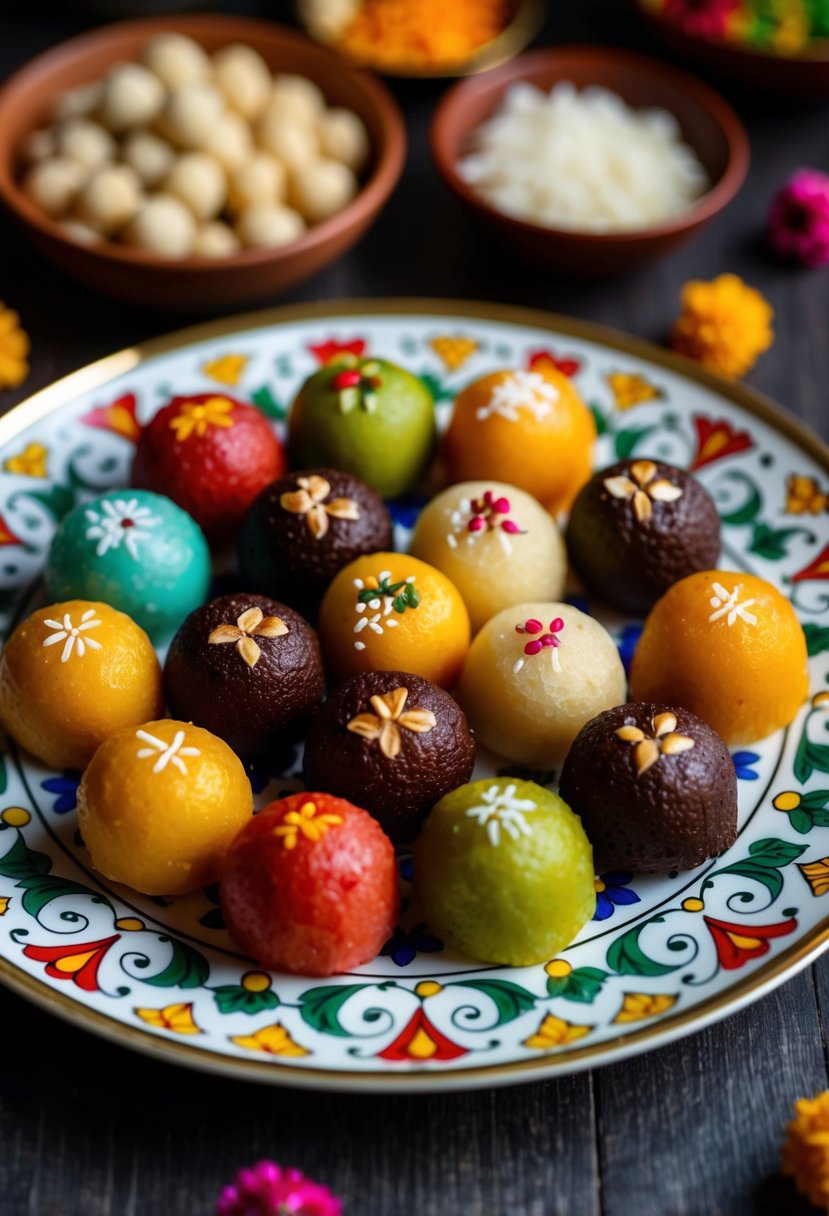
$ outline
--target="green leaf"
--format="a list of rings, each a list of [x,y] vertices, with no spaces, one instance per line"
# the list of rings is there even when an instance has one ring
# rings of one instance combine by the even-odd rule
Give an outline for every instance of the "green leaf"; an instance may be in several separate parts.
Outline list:
[[[0,795],[6,792],[8,782],[8,778],[6,761],[4,756],[0,753]]]
[[[607,433],[609,428],[604,414],[600,408],[595,402],[590,402],[589,407],[593,417],[596,429],[597,437]]]
[[[143,982],[156,987],[198,988],[204,986],[209,977],[210,969],[208,962],[201,953],[192,947],[174,938],[161,938],[160,940],[168,940],[172,950],[172,956],[165,968],[154,976],[142,977]]]
[[[75,494],[72,488],[59,485],[54,485],[40,490],[32,490],[22,491],[10,497],[9,504],[13,505],[20,499],[37,500],[53,516],[56,521],[60,521],[75,506]]]
[[[15,879],[25,879],[40,874],[48,874],[52,867],[52,860],[46,855],[34,852],[28,848],[22,835],[18,833],[17,839],[12,847],[0,860],[0,876]]]
[[[829,790],[814,790],[805,794],[801,798],[800,805],[813,810],[821,810],[829,804]]]
[[[43,908],[54,900],[69,895],[75,895],[95,897],[97,902],[112,907],[109,900],[95,891],[71,880],[50,874],[34,874],[20,880],[16,885],[25,890],[22,900],[22,906],[29,915],[36,917]]]
[[[404,613],[407,607],[405,596],[401,594],[394,598],[392,605],[394,611],[400,614]]]
[[[805,729],[799,742],[793,765],[795,775],[801,784],[805,784],[815,771],[829,773],[829,745],[815,743],[808,738]]]
[[[447,386],[441,379],[432,373],[427,371],[420,374],[420,379],[430,393],[435,403],[453,398],[454,392],[452,388]]]
[[[244,1013],[251,1016],[267,1010],[276,1009],[280,1003],[277,994],[270,989],[256,992],[247,990],[241,985],[223,985],[213,989],[215,1002],[221,1014]]]
[[[657,977],[667,975],[679,969],[684,963],[670,964],[660,963],[646,955],[639,942],[639,934],[652,922],[648,921],[625,932],[609,946],[606,956],[607,966],[615,973],[622,975]]]
[[[775,838],[763,838],[752,843],[749,847],[749,853],[755,861],[775,867],[782,867],[788,865],[802,855],[808,846],[794,844]]]
[[[511,1021],[522,1014],[534,1008],[537,998],[525,989],[512,982],[503,980],[467,980],[446,985],[448,987],[470,988],[490,998],[498,1009],[498,1019],[495,1025],[499,1026]]]
[[[808,652],[809,656],[813,656],[829,649],[829,626],[822,626],[812,623],[808,623],[803,626],[803,630],[806,638]]]
[[[251,393],[250,397],[253,402],[265,416],[273,419],[282,420],[287,416],[287,408],[274,397],[268,385],[264,385]]]
[[[569,975],[559,978],[549,977],[547,981],[547,990],[550,996],[559,996],[571,1001],[588,1004],[593,1002],[600,991],[608,973],[600,969],[591,967],[583,967],[573,970]]]
[[[408,605],[413,608],[417,608],[420,603],[420,595],[413,583],[406,583],[404,593],[404,597]]]
[[[306,1023],[321,1033],[342,1037],[350,1037],[351,1033],[343,1028],[339,1021],[339,1014],[342,1007],[353,995],[365,989],[366,984],[349,984],[347,985],[333,985],[309,990],[300,996],[300,1015]]]
[[[748,551],[761,556],[771,561],[781,560],[788,554],[788,546],[786,542],[792,537],[804,530],[799,528],[787,528],[776,530],[761,522],[754,524],[752,539],[748,546]]]
[[[815,825],[815,821],[810,813],[806,810],[796,808],[788,812],[789,822],[793,830],[804,835],[811,831]]]
[[[748,491],[748,497],[742,505],[732,511],[721,513],[721,519],[724,524],[732,526],[739,526],[748,524],[753,522],[762,508],[762,496],[751,478],[739,472],[731,472],[728,476],[729,480],[743,485]]]
[[[633,428],[623,429],[617,432],[614,441],[614,448],[617,459],[622,460],[630,456],[639,443],[653,431],[656,427],[651,426],[643,428]]]

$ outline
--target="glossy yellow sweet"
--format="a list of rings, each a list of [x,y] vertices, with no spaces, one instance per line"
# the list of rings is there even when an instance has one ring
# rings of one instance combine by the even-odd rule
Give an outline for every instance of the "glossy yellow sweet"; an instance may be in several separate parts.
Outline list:
[[[204,729],[185,723],[167,719],[121,730],[100,747],[85,771],[78,793],[78,824],[94,865],[104,876],[148,895],[174,895],[197,889],[218,879],[223,858],[236,834],[252,816],[252,789],[239,758],[222,740]]]
[[[16,628],[0,655],[0,719],[7,732],[24,748],[53,768],[82,769],[102,742],[119,729],[157,716],[163,705],[161,668],[147,634],[128,616],[101,602],[72,600],[40,608]]]

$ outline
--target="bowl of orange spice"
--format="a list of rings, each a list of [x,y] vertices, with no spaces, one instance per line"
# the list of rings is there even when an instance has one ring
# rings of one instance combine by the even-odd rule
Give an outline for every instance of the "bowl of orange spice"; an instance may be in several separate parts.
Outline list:
[[[544,10],[543,0],[298,0],[299,16],[309,34],[361,66],[370,67],[386,75],[406,77],[438,77],[470,75],[504,63],[524,49],[541,27]]]

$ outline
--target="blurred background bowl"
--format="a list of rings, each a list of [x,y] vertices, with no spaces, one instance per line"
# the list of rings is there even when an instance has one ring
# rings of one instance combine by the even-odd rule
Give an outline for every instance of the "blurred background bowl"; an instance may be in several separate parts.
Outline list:
[[[398,182],[406,154],[405,126],[397,105],[385,86],[372,75],[348,65],[339,56],[297,33],[267,22],[234,16],[180,15],[172,17],[131,21],[101,28],[63,43],[28,63],[0,89],[0,199],[34,245],[66,274],[100,293],[137,304],[171,310],[212,311],[273,297],[316,272],[355,243],[376,217]],[[348,107],[363,119],[373,151],[358,194],[340,213],[308,229],[299,239],[277,249],[247,249],[222,259],[163,259],[147,251],[107,242],[87,246],[66,238],[58,222],[51,220],[21,191],[18,152],[24,137],[46,119],[50,105],[62,91],[100,79],[118,60],[136,60],[151,37],[171,30],[190,36],[210,53],[232,42],[253,45],[272,70],[301,74],[316,82],[331,105]]]
[[[586,46],[534,50],[484,75],[462,81],[449,90],[437,110],[431,128],[432,155],[445,182],[463,204],[496,236],[533,264],[571,274],[596,276],[622,273],[668,254],[697,235],[733,198],[745,179],[749,161],[749,143],[744,127],[727,102],[705,84],[679,70],[639,54],[607,48]],[[529,223],[497,211],[461,177],[457,163],[469,149],[472,132],[497,109],[510,85],[526,81],[547,91],[564,80],[571,82],[579,89],[596,84],[614,92],[633,108],[661,107],[675,115],[684,141],[693,148],[712,182],[709,190],[684,213],[656,227],[611,233],[584,232]]]
[[[662,15],[644,0],[634,0],[634,4],[641,18],[653,34],[676,56],[693,62],[728,82],[738,81],[750,86],[792,97],[815,98],[829,97],[829,38],[818,39],[798,53],[765,50],[734,41],[718,41],[690,35]]]

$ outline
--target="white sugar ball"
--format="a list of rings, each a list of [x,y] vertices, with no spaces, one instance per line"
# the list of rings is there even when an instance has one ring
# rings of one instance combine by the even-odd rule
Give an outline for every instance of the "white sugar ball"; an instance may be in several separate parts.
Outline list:
[[[216,217],[224,205],[227,194],[227,183],[224,170],[217,160],[208,154],[201,152],[189,152],[179,157],[164,181],[163,190],[184,202],[199,220],[209,220]]]
[[[283,246],[297,239],[305,231],[305,225],[301,216],[289,208],[276,204],[252,206],[239,215],[236,226],[236,233],[246,247],[262,248]]]
[[[285,73],[275,76],[267,107],[283,117],[312,126],[324,111],[326,105],[325,98],[319,87],[307,78],[299,75]]]
[[[183,35],[175,33],[166,33],[155,36],[145,47],[142,58],[145,65],[170,89],[183,85],[207,82],[211,76],[211,66],[209,57],[200,45],[193,40]]]
[[[347,109],[334,107],[319,117],[317,128],[320,150],[323,156],[342,162],[355,172],[360,172],[368,160],[370,146],[367,132],[364,124],[356,114]]]
[[[176,154],[171,145],[160,137],[149,131],[137,131],[128,135],[121,146],[121,159],[134,170],[146,188],[154,188],[169,173],[176,159]]]
[[[165,99],[165,89],[159,78],[139,63],[120,63],[112,69],[105,80],[103,96],[97,113],[101,121],[113,134],[152,122],[162,110]]]
[[[61,230],[65,236],[74,241],[83,244],[91,244],[101,240],[101,234],[93,228],[77,220],[69,220],[61,223]]]
[[[100,80],[86,85],[81,85],[66,91],[56,98],[51,107],[51,116],[58,121],[63,121],[70,118],[87,116],[93,112],[99,104],[103,93],[103,84]]]
[[[158,194],[147,201],[126,229],[124,235],[128,243],[151,252],[161,257],[174,259],[187,258],[193,251],[196,237],[197,225],[192,213],[179,199],[165,194]]]
[[[129,222],[140,208],[142,200],[140,179],[128,165],[112,164],[99,168],[80,191],[77,202],[77,218],[104,233],[109,233]]]
[[[270,72],[263,58],[251,47],[238,44],[225,47],[213,55],[214,80],[228,105],[248,120],[253,120],[262,112],[271,94],[272,80]]]
[[[223,97],[212,85],[200,83],[180,85],[170,93],[160,120],[162,133],[179,146],[186,149],[202,148],[225,113]]]
[[[75,118],[67,121],[58,128],[56,143],[58,154],[70,158],[90,172],[114,158],[116,151],[116,144],[112,137],[101,125],[84,118]]]
[[[262,148],[276,156],[290,170],[295,170],[318,157],[318,143],[315,128],[290,120],[286,121],[272,110],[267,109],[257,125],[257,141]]]
[[[212,221],[201,226],[197,231],[193,254],[198,257],[215,258],[227,257],[237,252],[240,247],[239,239],[228,225],[220,221]]]
[[[339,161],[321,159],[307,164],[292,174],[289,185],[289,201],[309,223],[318,223],[340,212],[357,192],[357,181],[351,170]]]
[[[217,159],[228,173],[242,166],[253,153],[254,147],[251,131],[246,121],[238,114],[228,111],[213,128],[209,130],[199,146],[200,150],[207,152]]]
[[[231,173],[230,178],[228,200],[228,210],[234,213],[238,213],[253,205],[276,203],[284,198],[286,187],[287,175],[283,165],[266,151],[256,151],[250,158]]]
[[[54,128],[45,128],[30,132],[22,144],[21,153],[28,163],[33,164],[51,157],[55,155],[57,150],[56,143],[56,132]]]
[[[28,197],[42,209],[50,218],[59,218],[66,214],[73,203],[87,176],[86,170],[75,161],[62,157],[56,157],[33,166],[23,182],[23,188]]]

